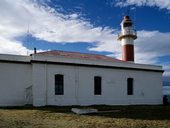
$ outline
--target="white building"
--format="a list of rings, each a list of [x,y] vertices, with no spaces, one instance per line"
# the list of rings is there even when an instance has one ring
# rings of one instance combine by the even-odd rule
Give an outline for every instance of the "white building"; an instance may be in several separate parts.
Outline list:
[[[64,105],[98,105],[102,104],[109,105],[125,105],[148,104],[162,104],[162,75],[163,71],[161,66],[139,64],[133,63],[134,58],[133,51],[133,40],[137,38],[136,33],[133,31],[131,21],[129,17],[125,17],[122,23],[122,27],[123,31],[127,30],[128,32],[121,33],[118,38],[121,42],[123,50],[123,61],[102,55],[90,54],[86,54],[74,52],[54,51],[50,51],[33,54],[30,56],[4,55],[0,54],[0,106],[21,106],[27,104],[33,104],[34,106],[57,105],[61,106]]]

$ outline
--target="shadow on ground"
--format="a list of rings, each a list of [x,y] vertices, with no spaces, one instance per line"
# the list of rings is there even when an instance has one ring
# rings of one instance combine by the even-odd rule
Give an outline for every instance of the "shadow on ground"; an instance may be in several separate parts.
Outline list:
[[[87,107],[79,106],[64,106],[60,107],[56,106],[36,107],[29,106],[19,107],[8,107],[2,108],[0,109],[17,110],[37,110],[42,111],[46,113],[58,113],[71,114],[75,114],[71,112],[71,108],[93,108],[98,109],[99,113],[89,114],[87,115],[90,116],[98,116],[112,118],[124,118],[133,119],[150,120],[170,120],[170,106],[107,106],[103,105],[101,106],[85,106]]]

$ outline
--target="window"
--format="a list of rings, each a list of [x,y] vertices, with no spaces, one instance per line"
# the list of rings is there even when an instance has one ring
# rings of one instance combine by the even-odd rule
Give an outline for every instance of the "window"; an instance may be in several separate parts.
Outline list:
[[[127,81],[127,94],[129,95],[133,95],[133,78],[128,78]]]
[[[131,27],[132,25],[132,23],[125,23],[124,22],[123,27]]]
[[[102,80],[100,76],[95,76],[94,79],[94,94],[97,95],[101,95],[101,86]]]
[[[59,74],[56,74],[55,77],[55,95],[63,95],[64,93],[64,76]]]

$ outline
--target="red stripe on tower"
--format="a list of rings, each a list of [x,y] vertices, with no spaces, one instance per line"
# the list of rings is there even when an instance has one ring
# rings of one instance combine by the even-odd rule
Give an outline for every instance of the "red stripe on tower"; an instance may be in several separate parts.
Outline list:
[[[126,44],[128,45],[123,45],[122,48],[122,53],[123,51],[122,55],[122,59],[125,61],[132,61],[133,63],[134,59],[134,46],[132,45]]]

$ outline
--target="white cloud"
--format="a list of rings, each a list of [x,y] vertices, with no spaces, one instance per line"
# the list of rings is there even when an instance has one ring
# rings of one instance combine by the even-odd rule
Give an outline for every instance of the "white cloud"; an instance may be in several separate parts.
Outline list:
[[[166,76],[168,76],[169,78],[170,74],[170,62],[166,63],[161,64],[163,65],[163,68],[165,71],[163,75]],[[170,82],[170,79],[165,80],[168,81]]]
[[[139,63],[146,63],[151,64],[157,63],[157,58],[160,57],[168,55],[170,55],[170,49],[169,51],[170,45],[170,33],[162,33],[158,31],[146,31],[142,30],[144,31],[138,31],[138,38],[139,39],[135,40],[135,54],[136,62]],[[95,47],[89,48],[89,50],[98,51],[103,51],[116,53],[117,54],[113,54],[118,58],[122,57],[121,56],[121,48],[120,43],[121,42],[117,41],[117,35],[114,34],[112,37],[106,39],[108,39],[107,41],[98,43]]]
[[[74,13],[69,15],[65,15],[56,11],[55,9],[48,7],[50,6],[45,6],[37,4],[37,1],[38,0],[17,0],[13,1],[9,0],[1,0],[0,3],[0,33],[1,33],[0,37],[4,38],[10,42],[16,42],[20,44],[22,46],[21,42],[19,42],[15,39],[18,37],[23,36],[26,34],[29,24],[29,30],[31,35],[36,38],[42,40],[46,40],[44,41],[59,43],[63,42],[66,43],[87,42],[91,43],[98,42],[105,42],[110,39],[114,36],[111,32],[116,31],[106,27],[105,28],[99,27],[94,27],[91,23],[87,21],[82,19],[78,14]],[[1,48],[0,47],[0,52],[2,52]],[[38,2],[42,2],[43,0],[39,1]],[[7,49],[8,45],[6,45]]]
[[[157,31],[139,31],[138,34],[138,39],[136,41],[136,58],[137,62],[141,63],[145,62],[145,63],[156,63],[156,58],[165,56],[170,55],[169,46],[170,48],[170,33],[164,33]],[[146,62],[144,61],[146,60]]]
[[[165,9],[170,10],[170,0],[117,0],[117,1],[116,5],[122,7],[131,5],[142,6],[158,7],[161,9]]]
[[[22,42],[16,42],[18,41],[14,42],[14,40],[10,41],[9,39],[5,39],[1,37],[0,38],[0,52],[6,54],[6,53],[9,54],[20,54],[24,55],[28,54],[26,53],[31,51],[28,51],[29,50],[25,48],[21,43]]]
[[[101,41],[96,43],[96,45],[88,49],[91,51],[106,52],[110,52],[115,54],[109,55],[110,56],[115,57],[121,59],[120,54],[121,50],[120,43],[117,39],[117,34],[111,34],[113,35],[109,35],[105,37],[101,37],[102,40]]]

